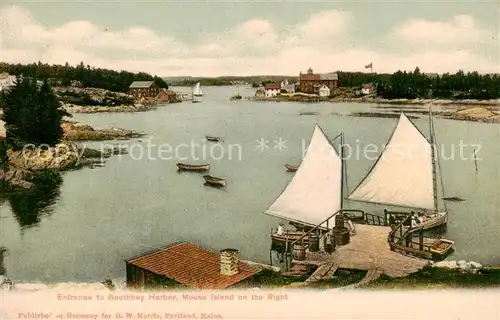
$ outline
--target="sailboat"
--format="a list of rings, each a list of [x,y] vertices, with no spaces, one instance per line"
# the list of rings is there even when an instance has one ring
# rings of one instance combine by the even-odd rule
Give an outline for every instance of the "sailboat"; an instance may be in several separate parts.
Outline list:
[[[202,100],[203,93],[201,89],[200,82],[198,82],[195,86],[192,93],[192,102],[194,103],[201,102]]]
[[[316,124],[311,140],[304,157],[294,176],[280,195],[264,213],[287,220],[292,224],[316,228],[323,230],[329,230],[329,220],[342,211],[343,201],[343,164],[342,157],[336,150],[320,126]],[[297,233],[296,238],[302,237],[303,233]]]
[[[242,98],[242,97],[239,92],[239,84],[237,87],[237,94],[231,97],[230,100],[232,101],[237,100],[241,100]]]
[[[432,118],[432,113],[430,110],[429,119],[430,142],[407,117],[404,113],[401,113],[399,120],[386,146],[368,173],[355,189],[351,193],[347,199],[363,202],[401,207],[412,208],[420,211],[413,214],[412,227],[420,227],[426,230],[447,224],[448,218],[448,213],[444,202],[444,211],[440,211],[438,204],[436,169],[436,160],[434,144],[434,128]],[[440,174],[442,193],[444,189]],[[437,166],[439,166],[439,158],[437,158]]]

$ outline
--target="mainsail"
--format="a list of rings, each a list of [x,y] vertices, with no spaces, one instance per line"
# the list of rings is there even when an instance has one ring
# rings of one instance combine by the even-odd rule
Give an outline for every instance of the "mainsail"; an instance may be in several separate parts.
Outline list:
[[[342,201],[342,159],[334,148],[325,134],[320,127],[316,125],[308,148],[299,168],[292,179],[279,197],[269,208],[265,213],[274,216],[283,218],[287,220],[300,223],[305,225],[316,226],[340,210]],[[327,226],[325,221],[322,226]]]
[[[349,199],[358,201],[422,209],[434,209],[433,167],[432,150],[431,144],[407,117],[402,112],[398,123],[389,141],[370,171],[350,195]]]
[[[198,96],[202,96],[203,94],[203,93],[200,86],[200,82],[198,82],[195,86],[194,90],[193,91],[193,95]]]

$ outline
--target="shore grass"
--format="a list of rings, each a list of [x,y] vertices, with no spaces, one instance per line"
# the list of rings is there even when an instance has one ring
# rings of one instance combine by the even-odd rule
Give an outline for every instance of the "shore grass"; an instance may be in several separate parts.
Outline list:
[[[427,266],[422,269],[405,277],[397,278],[391,278],[385,275],[374,281],[359,287],[366,289],[407,289],[411,290],[418,289],[434,289],[457,288],[469,288],[473,289],[482,288],[500,287],[500,268],[480,268],[476,274],[469,273],[458,269],[450,269]]]

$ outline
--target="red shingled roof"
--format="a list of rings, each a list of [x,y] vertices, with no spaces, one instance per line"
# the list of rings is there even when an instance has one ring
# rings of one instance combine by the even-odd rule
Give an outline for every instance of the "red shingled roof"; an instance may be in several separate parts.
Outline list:
[[[279,90],[281,88],[281,84],[279,83],[268,83],[263,87],[267,90],[269,89],[272,90],[274,89]]]
[[[190,243],[179,243],[133,258],[127,262],[135,266],[166,277],[193,288],[202,289],[224,289],[245,279],[261,271],[261,269],[240,261],[239,264],[239,273],[232,276],[220,275],[220,254],[200,247]]]
[[[299,76],[299,80],[306,81],[315,81],[320,80],[320,75],[318,74],[300,74]]]

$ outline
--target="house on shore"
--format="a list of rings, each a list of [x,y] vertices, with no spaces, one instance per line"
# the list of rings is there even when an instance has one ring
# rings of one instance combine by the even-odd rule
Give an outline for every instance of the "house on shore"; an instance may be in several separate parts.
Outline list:
[[[372,83],[367,83],[362,86],[361,93],[364,95],[368,95],[376,93],[376,88],[374,84]]]
[[[266,83],[264,87],[266,97],[273,97],[278,96],[281,92],[281,84],[279,83]]]
[[[304,75],[301,71],[299,75],[299,80],[300,92],[319,95],[319,90],[324,85],[328,87],[331,93],[338,87],[338,73],[330,73],[314,74],[313,70],[310,67]]]
[[[128,93],[136,98],[146,98],[155,97],[159,94],[160,90],[159,86],[153,81],[134,81],[129,87]]]
[[[323,86],[319,88],[318,93],[320,97],[329,97],[330,95],[330,89],[325,85],[321,85]]]
[[[164,102],[173,103],[178,102],[181,100],[180,99],[177,95],[177,93],[171,90],[166,89],[162,89],[155,98],[159,100],[159,101]]]
[[[0,91],[7,90],[14,86],[16,81],[17,81],[17,77],[14,75],[10,75],[9,73],[5,73],[5,72],[0,74]]]
[[[255,97],[258,98],[265,98],[266,96],[266,91],[262,88],[258,88],[255,93]]]
[[[169,245],[146,253],[126,261],[126,285],[130,288],[150,288],[155,287],[203,289],[225,289],[252,283],[263,268],[239,260],[238,249],[225,249],[217,253],[191,243],[183,242]]]

